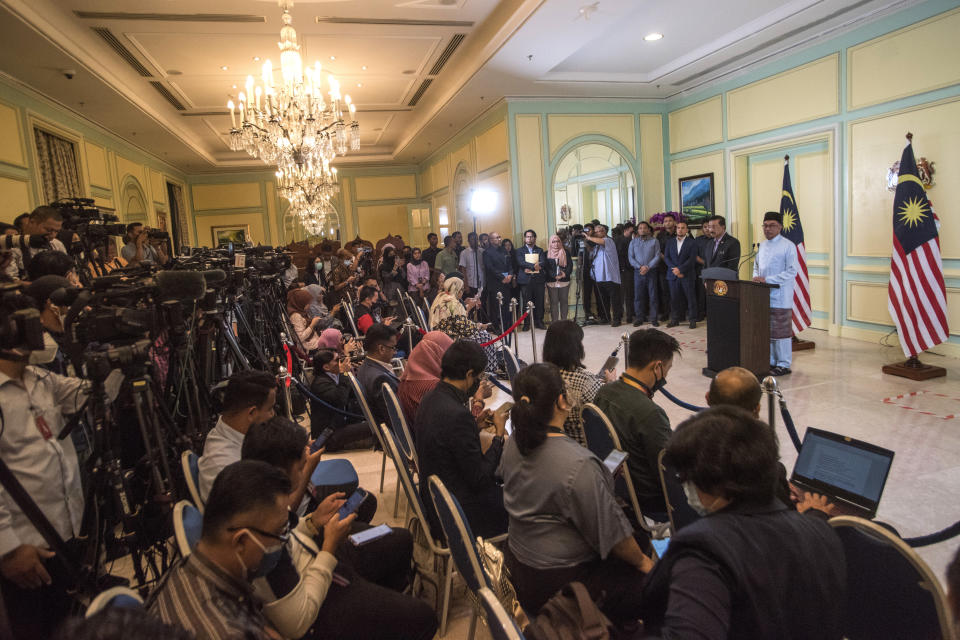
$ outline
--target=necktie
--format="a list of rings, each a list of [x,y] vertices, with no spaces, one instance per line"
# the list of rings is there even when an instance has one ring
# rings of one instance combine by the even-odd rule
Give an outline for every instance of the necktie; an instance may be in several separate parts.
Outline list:
[[[719,241],[720,243],[720,238],[716,238],[715,241],[713,251],[713,256],[715,256],[718,249]]]

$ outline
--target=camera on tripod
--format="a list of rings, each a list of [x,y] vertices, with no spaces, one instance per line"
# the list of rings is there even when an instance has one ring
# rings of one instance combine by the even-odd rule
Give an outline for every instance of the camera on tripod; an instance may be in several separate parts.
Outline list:
[[[32,307],[19,309],[11,313],[0,321],[0,350],[6,351],[13,350],[29,351],[40,350],[44,348],[43,331],[39,312]],[[20,285],[3,285],[0,289],[0,302],[5,307],[24,307],[30,299],[24,297],[19,293]]]
[[[107,236],[123,236],[126,232],[126,226],[119,222],[116,215],[102,212],[94,205],[94,200],[89,198],[64,198],[54,202],[50,205],[59,211],[63,219],[63,228],[79,235],[86,235],[92,238],[103,238]]]

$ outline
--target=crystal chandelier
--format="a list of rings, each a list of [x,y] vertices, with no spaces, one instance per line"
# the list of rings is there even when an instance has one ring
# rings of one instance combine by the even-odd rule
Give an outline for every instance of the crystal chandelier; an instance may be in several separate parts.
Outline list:
[[[231,113],[230,149],[244,152],[276,167],[277,184],[280,194],[290,202],[292,212],[307,226],[320,229],[333,210],[329,201],[339,190],[336,172],[330,165],[334,158],[359,149],[359,124],[353,119],[356,109],[349,95],[341,97],[339,83],[331,74],[323,78],[321,63],[316,62],[313,67],[303,65],[291,16],[292,0],[279,0],[283,25],[279,44],[282,82],[275,86],[272,62],[268,60],[263,64],[262,85],[255,85],[253,76],[247,76],[245,91],[239,93],[237,105],[231,99],[227,105]],[[239,127],[235,116],[239,108]]]

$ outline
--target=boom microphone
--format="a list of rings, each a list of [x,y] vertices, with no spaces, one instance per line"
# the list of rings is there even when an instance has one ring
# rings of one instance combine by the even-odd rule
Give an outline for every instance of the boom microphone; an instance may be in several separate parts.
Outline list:
[[[159,299],[162,301],[175,300],[186,303],[192,303],[201,299],[204,295],[206,288],[204,276],[201,272],[193,271],[163,271],[155,275],[159,291]]]
[[[206,285],[207,286],[216,285],[226,280],[227,276],[226,272],[221,269],[212,269],[201,272]]]

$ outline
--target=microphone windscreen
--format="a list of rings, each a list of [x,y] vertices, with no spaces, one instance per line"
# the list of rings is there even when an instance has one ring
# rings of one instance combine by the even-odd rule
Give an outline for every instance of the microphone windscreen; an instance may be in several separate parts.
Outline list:
[[[183,302],[196,302],[204,296],[205,290],[205,282],[203,274],[197,271],[162,271],[156,275],[159,292],[160,301],[175,300]]]
[[[52,303],[57,306],[67,307],[71,306],[83,289],[72,287],[60,287],[49,294],[49,299]]]
[[[226,280],[227,276],[225,271],[221,269],[214,269],[201,272],[202,275],[207,285],[215,284]]]

